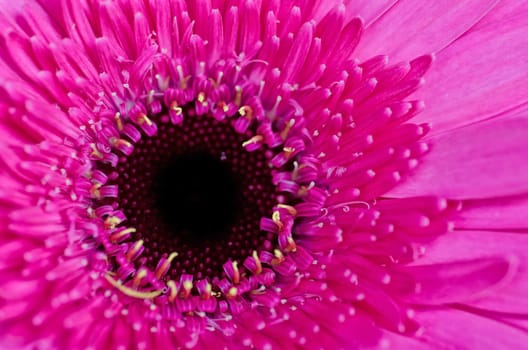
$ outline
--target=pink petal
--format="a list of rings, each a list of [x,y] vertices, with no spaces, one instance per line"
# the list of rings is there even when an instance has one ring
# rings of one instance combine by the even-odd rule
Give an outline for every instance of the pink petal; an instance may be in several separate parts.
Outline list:
[[[525,297],[528,293],[528,252],[526,248],[528,241],[528,235],[523,233],[494,232],[480,231],[456,231],[441,237],[427,248],[424,257],[417,262],[426,264],[447,262],[452,261],[454,256],[458,259],[473,259],[486,257],[513,256],[519,261],[516,271],[508,283],[502,286],[494,293],[483,298],[479,298],[470,304],[473,306],[489,310],[512,313],[523,313],[528,316],[528,301]]]
[[[436,61],[426,78],[427,82],[424,88],[417,92],[417,96],[426,102],[426,111],[417,120],[433,121],[433,134],[489,118],[528,102],[528,38],[526,34],[528,29],[528,3],[523,2],[512,12],[504,14],[499,17],[485,18],[476,28],[436,55]],[[501,12],[507,11],[501,7]]]
[[[513,257],[495,257],[462,261],[458,261],[442,264],[421,265],[408,267],[404,271],[413,277],[415,284],[415,288],[410,295],[404,296],[404,300],[412,304],[435,305],[464,302],[473,300],[483,295],[488,295],[502,285],[510,280],[517,268],[518,261]]]
[[[401,0],[383,16],[366,30],[365,35],[357,50],[360,59],[365,59],[380,54],[380,48],[392,58],[399,60],[417,56],[427,52],[435,52],[448,45],[467,31],[494,7],[498,0],[475,0],[453,1],[449,0],[433,1],[424,6],[422,2],[411,0]]]
[[[462,203],[464,209],[455,222],[457,228],[479,230],[526,229],[528,225],[526,218],[526,213],[528,213],[528,195],[525,194],[520,196],[500,198],[469,200]]]
[[[432,149],[412,176],[405,182],[390,192],[394,196],[439,195],[454,198],[480,198],[512,195],[528,191],[528,183],[525,176],[528,172],[527,152],[528,140],[526,136],[528,132],[528,119],[513,118],[509,119],[494,119],[484,123],[473,125],[436,136],[431,139]]]
[[[368,0],[347,0],[345,1],[347,16],[352,17],[360,16],[366,22],[367,26],[371,23],[375,21],[381,16],[382,16],[394,6],[399,0],[380,0],[376,1]]]
[[[478,349],[522,349],[528,342],[528,333],[509,326],[496,320],[453,309],[435,311],[431,310],[423,312],[417,312],[416,318],[424,327],[423,340],[437,349],[455,349],[460,350],[465,349],[469,350]]]

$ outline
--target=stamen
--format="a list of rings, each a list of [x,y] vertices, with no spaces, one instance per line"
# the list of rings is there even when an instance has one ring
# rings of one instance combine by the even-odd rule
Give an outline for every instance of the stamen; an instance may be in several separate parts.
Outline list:
[[[121,115],[120,112],[116,112],[115,116],[114,116],[118,130],[121,131],[123,131],[124,127],[123,123],[121,119]]]
[[[146,114],[142,113],[141,112],[137,119],[138,124],[141,125],[145,123],[149,126],[153,125],[152,121],[150,120]]]
[[[283,209],[287,210],[289,214],[295,217],[297,214],[297,210],[292,206],[284,204],[277,204],[277,207]]]
[[[257,135],[242,143],[242,146],[245,147],[251,144],[254,144],[262,142],[264,138],[260,135]]]
[[[167,282],[167,286],[169,289],[169,294],[168,298],[170,302],[174,302],[175,298],[176,299],[178,292],[177,286],[174,280],[170,280]]]
[[[156,290],[148,292],[143,292],[135,290],[123,285],[121,282],[116,280],[109,275],[111,274],[105,274],[105,279],[113,286],[119,290],[126,295],[134,298],[143,299],[152,299],[162,294],[162,290]]]
[[[285,258],[283,254],[279,249],[275,249],[274,252],[274,254],[275,258],[271,260],[271,264],[273,265],[277,265],[281,263],[285,260]]]
[[[135,259],[143,247],[144,241],[142,240],[140,240],[136,242],[131,249],[129,249],[126,255],[127,260],[130,261]]]
[[[178,252],[174,252],[169,255],[169,256],[158,268],[155,273],[157,278],[159,279],[160,278],[169,270],[171,262],[178,256]]]
[[[262,271],[262,265],[257,253],[258,252],[254,250],[252,254],[253,259],[255,260],[256,268],[255,274],[257,275],[261,273]]]
[[[277,225],[279,232],[283,230],[284,226],[284,225],[281,220],[280,216],[280,212],[278,211],[274,211],[272,215],[272,218],[273,222]]]
[[[240,108],[239,109],[238,111],[241,116],[245,117],[249,120],[252,120],[253,118],[253,110],[250,106],[246,105],[245,105]]]
[[[133,279],[133,284],[134,288],[138,288],[141,284],[142,279],[147,276],[147,270],[144,268],[140,268],[136,274]]]
[[[106,218],[103,225],[105,229],[110,230],[115,229],[117,225],[119,225],[122,221],[121,219],[115,216],[108,216],[110,217]]]
[[[126,228],[126,229],[116,232],[113,234],[112,234],[110,238],[113,243],[114,241],[114,243],[119,241],[126,236],[132,233],[135,233],[137,229],[133,228]]]

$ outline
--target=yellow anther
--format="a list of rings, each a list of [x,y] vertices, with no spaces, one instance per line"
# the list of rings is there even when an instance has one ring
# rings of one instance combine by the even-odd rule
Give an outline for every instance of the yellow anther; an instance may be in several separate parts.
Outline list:
[[[96,183],[90,189],[90,193],[92,197],[96,199],[100,199],[101,198],[101,194],[100,189],[102,186],[102,184]]]
[[[103,159],[104,157],[104,156],[98,149],[96,145],[92,143],[90,146],[92,149],[91,156],[99,159]]]
[[[110,238],[112,242],[116,242],[117,241],[121,238],[130,233],[135,233],[137,229],[133,228],[128,228],[126,229],[112,234]]]
[[[143,268],[141,268],[135,275],[133,279],[133,287],[135,288],[139,287],[143,278],[147,276],[147,270]]]
[[[143,240],[138,240],[131,249],[127,252],[126,257],[129,261],[138,253],[143,246],[144,242]]]
[[[193,286],[193,285],[192,281],[187,280],[183,282],[183,290],[181,294],[183,298],[184,297],[187,298],[190,294],[192,290]]]
[[[255,274],[259,275],[262,271],[262,265],[257,253],[257,251],[253,251],[252,256],[255,261],[256,267],[256,269]]]
[[[167,287],[169,288],[169,293],[168,298],[170,302],[172,302],[176,299],[178,291],[175,281],[171,280],[170,279],[167,283]]]
[[[240,106],[241,104],[242,99],[242,95],[243,91],[241,86],[237,85],[238,86],[235,86],[236,93],[235,97],[235,101],[234,102],[236,106]]]
[[[290,121],[288,122],[283,130],[280,135],[283,140],[285,140],[287,137],[291,129],[294,125],[295,123],[295,119],[290,119]]]
[[[314,184],[316,183],[312,182],[307,186],[301,186],[298,192],[298,195],[300,196],[304,196],[316,185]]]
[[[245,147],[250,144],[262,142],[264,138],[260,135],[255,135],[257,136],[254,136],[250,139],[242,143],[242,146]]]
[[[238,263],[239,262],[235,261],[231,263],[234,271],[233,276],[233,282],[234,284],[238,284],[240,281],[240,272],[238,268]]]
[[[297,214],[297,210],[292,206],[284,204],[277,204],[277,207],[283,209],[284,209],[291,215],[295,217]]]
[[[253,118],[253,111],[251,107],[247,105],[243,105],[245,106],[240,107],[238,111],[240,115],[245,117],[249,120],[252,120]]]
[[[226,294],[226,297],[229,298],[234,298],[236,297],[238,293],[238,289],[234,286],[230,288]]]
[[[133,147],[132,146],[132,144],[126,140],[115,137],[111,137],[109,140],[110,144],[114,147],[124,146],[127,148]]]
[[[190,75],[180,80],[179,86],[182,90],[187,88],[187,84],[188,82],[191,78],[191,76]]]
[[[116,125],[119,131],[122,131],[124,127],[123,123],[121,119],[121,115],[120,112],[116,112],[115,116],[114,116],[116,123]]]
[[[285,249],[286,252],[294,252],[298,249],[297,248],[296,244],[292,237],[288,236],[290,237],[287,238],[288,244]]]
[[[272,220],[277,226],[280,232],[281,231],[282,231],[284,227],[284,225],[281,220],[280,216],[280,212],[278,211],[274,211],[272,215]]]
[[[104,277],[110,284],[119,290],[126,295],[134,298],[145,299],[151,299],[156,297],[162,294],[162,290],[157,290],[146,292],[141,292],[125,286],[120,282],[111,277],[108,273]]]
[[[156,276],[158,279],[162,277],[162,276],[169,268],[171,263],[178,255],[178,253],[174,252],[169,255],[169,256],[163,263],[156,271]]]
[[[141,125],[145,123],[149,126],[151,126],[153,124],[151,120],[150,120],[146,114],[142,113],[138,116],[138,124]]]
[[[295,148],[291,147],[284,147],[283,150],[284,154],[286,158],[290,158],[295,151]]]
[[[180,107],[179,107],[177,102],[175,101],[173,101],[170,106],[170,109],[176,112],[176,114],[181,115],[183,113],[183,109]]]
[[[206,97],[204,92],[200,92],[197,97],[198,102],[202,103],[204,106],[206,103]]]
[[[202,295],[202,299],[209,299],[211,297],[212,293],[212,285],[209,283],[207,283],[205,287],[205,290]]]
[[[275,258],[271,260],[271,264],[273,265],[277,265],[281,263],[285,260],[285,258],[283,254],[280,250],[276,249],[275,248],[274,253]]]
[[[105,229],[113,229],[119,224],[123,221],[117,217],[113,216],[109,216],[111,217],[106,218],[103,225]]]

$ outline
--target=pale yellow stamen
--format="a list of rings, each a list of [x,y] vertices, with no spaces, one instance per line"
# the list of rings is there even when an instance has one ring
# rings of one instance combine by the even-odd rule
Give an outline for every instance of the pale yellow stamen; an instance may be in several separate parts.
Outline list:
[[[241,87],[237,85],[235,88],[236,92],[235,98],[234,102],[236,106],[240,106],[241,105],[242,95],[243,91]]]
[[[106,218],[104,222],[104,225],[105,229],[113,229],[123,221],[117,217],[113,216],[109,216],[111,217]]]
[[[172,302],[176,299],[178,291],[176,284],[174,280],[170,280],[167,282],[167,286],[169,289],[169,294],[168,298],[170,302]]]
[[[116,112],[115,116],[114,116],[118,130],[121,131],[122,131],[124,127],[123,123],[121,119],[121,115],[120,112]]]
[[[132,147],[132,144],[126,140],[114,137],[113,137],[109,139],[110,143],[113,147],[126,146],[124,147],[128,148]]]
[[[187,298],[190,294],[192,290],[193,286],[193,282],[188,280],[183,282],[183,289],[182,294],[181,292],[182,297]]]
[[[206,299],[205,300],[210,298],[212,294],[212,285],[209,283],[207,283],[205,287],[205,290],[202,295],[202,299]]]
[[[284,154],[287,159],[291,157],[295,151],[295,148],[291,147],[284,147],[283,150]]]
[[[128,228],[126,229],[112,234],[110,238],[112,242],[116,242],[117,241],[124,236],[130,233],[135,233],[137,229],[133,228]]]
[[[255,274],[259,275],[262,271],[262,265],[257,253],[257,251],[253,251],[252,256],[255,261],[256,267],[256,269]]]
[[[281,220],[280,216],[280,212],[278,211],[274,211],[272,215],[272,220],[277,226],[280,232],[281,231],[282,231],[284,227],[284,225]]]
[[[234,271],[233,278],[233,282],[234,284],[238,284],[240,281],[240,272],[238,268],[238,262],[234,261],[233,263],[232,261],[232,266]]]
[[[135,288],[139,287],[143,278],[147,276],[147,270],[143,268],[141,268],[135,275],[133,279],[133,287]]]
[[[292,206],[284,204],[277,204],[277,207],[283,209],[284,209],[291,215],[295,217],[297,214],[297,210]]]
[[[126,257],[128,261],[132,260],[133,258],[140,250],[143,246],[144,242],[143,240],[138,240],[131,249],[127,252]]]
[[[283,130],[280,135],[283,140],[285,140],[287,137],[291,129],[294,125],[295,123],[295,119],[290,119],[290,121],[288,122]]]
[[[151,120],[150,120],[146,114],[142,113],[138,116],[138,124],[141,125],[145,123],[149,126],[151,126],[153,124]]]
[[[294,252],[298,249],[297,248],[296,244],[292,237],[288,237],[287,239],[288,243],[287,247],[284,249],[288,252]]]
[[[276,249],[275,248],[274,253],[275,258],[271,260],[271,264],[273,265],[277,265],[281,263],[285,260],[285,258],[283,254],[280,250]]]
[[[92,149],[91,156],[99,159],[103,159],[104,157],[104,155],[98,150],[96,145],[92,143],[90,146]]]
[[[264,138],[260,135],[255,135],[257,136],[254,136],[250,139],[242,143],[242,146],[245,147],[249,145],[249,144],[262,142]]]
[[[253,111],[251,107],[247,105],[243,105],[245,106],[240,107],[238,111],[241,116],[245,117],[249,120],[252,120],[253,118]]]
[[[156,297],[162,294],[162,290],[156,290],[148,292],[144,292],[133,289],[123,285],[122,283],[118,281],[113,278],[107,273],[104,277],[110,284],[119,290],[126,295],[132,297],[142,299],[151,299]]]
[[[96,183],[98,184],[95,184],[91,187],[90,192],[91,196],[96,199],[100,199],[101,198],[101,194],[100,189],[102,186],[102,184]]]
[[[226,295],[227,298],[234,298],[236,297],[238,293],[238,289],[235,287],[231,287],[228,291]]]
[[[175,101],[173,101],[170,106],[170,109],[176,112],[177,115],[181,115],[183,113],[183,109],[180,107],[179,107],[177,102]]]
[[[178,253],[174,252],[169,255],[169,256],[163,263],[160,267],[160,268],[156,270],[156,277],[159,279],[170,267],[171,262],[178,256]]]
[[[204,92],[200,92],[197,97],[198,103],[199,101],[202,105],[206,105],[207,104],[206,99],[205,93]]]

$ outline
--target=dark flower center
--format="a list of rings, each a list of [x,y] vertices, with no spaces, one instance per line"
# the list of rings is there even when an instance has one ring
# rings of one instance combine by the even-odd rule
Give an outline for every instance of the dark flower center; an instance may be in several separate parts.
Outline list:
[[[172,261],[170,275],[175,276],[182,273],[192,273],[198,278],[218,274],[228,259],[243,261],[253,250],[270,246],[271,235],[260,231],[260,219],[271,214],[272,208],[276,201],[275,189],[272,183],[268,157],[262,151],[248,152],[241,145],[251,134],[238,134],[228,120],[218,121],[210,115],[197,115],[191,106],[183,109],[185,116],[182,125],[174,125],[160,114],[150,117],[157,122],[158,132],[152,137],[144,137],[135,144],[133,153],[127,157],[122,157],[117,167],[119,192],[119,204],[127,218],[129,226],[137,230],[134,239],[143,239],[145,248],[143,256],[147,265],[154,268],[162,255],[177,251],[179,256]]]
[[[222,238],[226,235],[233,224],[241,205],[240,191],[236,177],[226,160],[205,152],[179,154],[172,158],[166,166],[160,170],[154,180],[154,187],[155,205],[172,234],[177,235],[194,244],[198,244],[205,240],[213,240]]]

